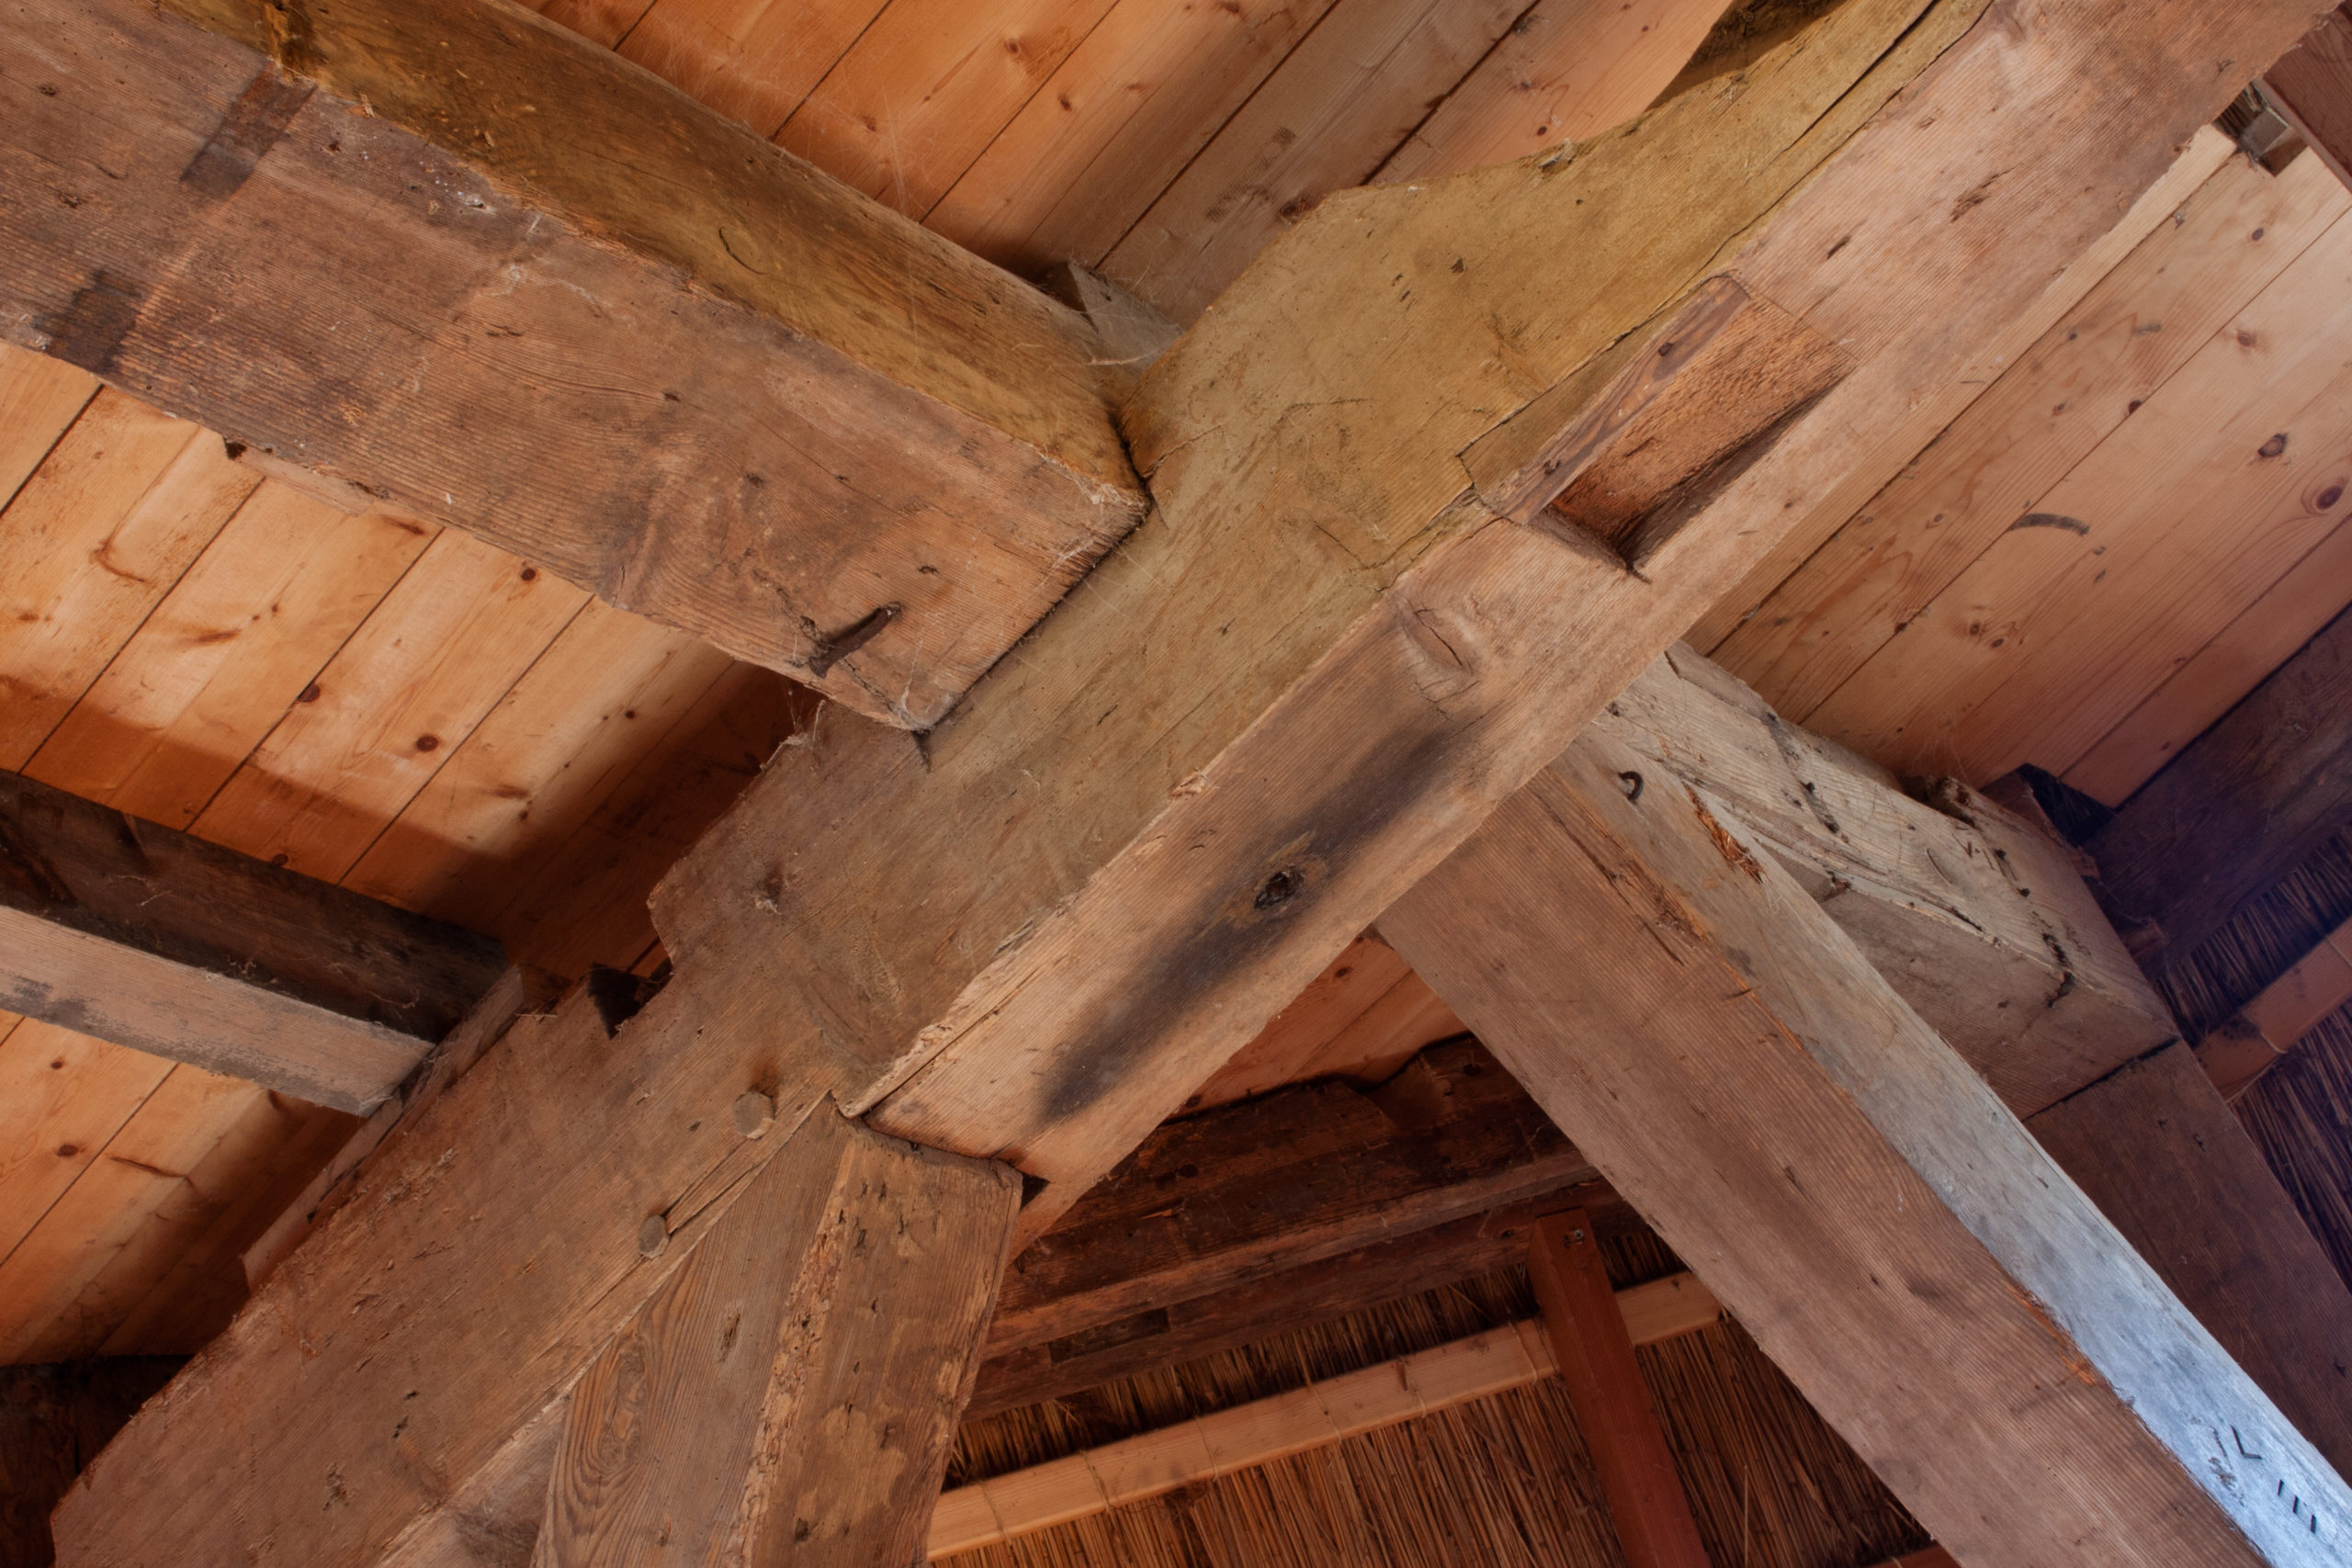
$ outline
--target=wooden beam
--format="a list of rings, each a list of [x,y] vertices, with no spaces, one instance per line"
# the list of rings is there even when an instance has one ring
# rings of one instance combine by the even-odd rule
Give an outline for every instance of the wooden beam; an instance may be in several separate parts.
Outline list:
[[[2026,1120],[2028,1129],[2238,1363],[2341,1475],[2352,1472],[2352,1295],[2252,1141],[2186,1045],[2177,1043]]]
[[[1751,689],[1679,644],[1611,704],[1594,729],[1640,755],[1634,770],[1656,785],[1699,787],[1758,836],[1916,1010],[1976,1069],[2016,1114],[2026,1117],[2177,1037],[2177,1025],[2119,940],[2062,847],[1953,780],[1917,784],[1918,799],[1889,770],[1780,718]]]
[[[1152,367],[1126,419],[1151,479],[1155,513],[925,739],[837,723],[797,738],[656,896],[675,977],[615,1035],[578,999],[509,1038],[427,1111],[398,1156],[312,1239],[176,1391],[172,1408],[210,1424],[200,1446],[137,1421],[61,1517],[92,1561],[137,1557],[165,1538],[182,1556],[351,1562],[447,1505],[663,1280],[635,1244],[648,1214],[691,1229],[766,1153],[731,1132],[727,1108],[754,1088],[787,1114],[830,1096],[887,1134],[1018,1164],[1035,1182],[1023,1234],[1040,1234],[1390,902],[1534,772],[1770,543],[1794,500],[1867,452],[1882,409],[1966,367],[1974,338],[2021,308],[2134,198],[2228,96],[2222,60],[2287,45],[2302,18],[2286,0],[2213,10],[2103,0],[2012,28],[1968,0],[1855,0],[1749,66],[1740,94],[1691,93],[1576,158],[1334,198],[1279,243],[1230,299]],[[1544,509],[1553,494],[1588,478],[1623,548]],[[1473,466],[1533,509],[1506,514],[1469,480],[1464,454],[1501,428]],[[297,1365],[253,1325],[266,1322],[319,1348]],[[396,1460],[374,1435],[401,1421],[424,1464]],[[1671,401],[1689,425],[1655,429],[1644,413]],[[350,1506],[312,1506],[331,1470]],[[2112,87],[2138,83],[2125,124]]]
[[[2339,1559],[2352,1538],[2352,1493],[2083,1197],[1965,1063],[1927,1027],[1757,839],[1689,785],[1629,791],[1641,757],[1594,735],[1582,739],[1382,920],[1383,932],[1426,976],[1918,1517],[1962,1561],[2320,1564]]]
[[[1527,1320],[1310,1384],[1305,1387],[945,1493],[933,1517],[927,1554],[934,1560],[1061,1524],[1530,1383],[1558,1371],[1552,1341],[1542,1324]],[[1608,1310],[1632,1345],[1650,1344],[1710,1326],[1720,1319],[1720,1308],[1693,1277],[1685,1272],[1616,1292]]]
[[[261,0],[42,0],[0,29],[7,111],[0,142],[0,330],[288,466],[477,534],[605,597],[796,677],[886,723],[932,724],[1139,517],[1143,503],[1090,365],[1100,355],[1083,321],[1025,285],[852,191],[589,40],[504,0],[333,0],[291,13]]]
[[[45,1568],[53,1560],[49,1512],[85,1463],[98,1452],[140,1405],[167,1382],[181,1362],[178,1357],[113,1357],[82,1362],[0,1368],[0,1563],[8,1568]]]
[[[2330,933],[2232,1017],[2196,1043],[2197,1056],[2224,1100],[2235,1100],[2323,1019],[2352,999],[2352,921]]]
[[[1009,1168],[916,1148],[872,1133],[821,1105],[794,1128],[769,1129],[785,1145],[588,1371],[570,1397],[533,1562],[569,1568],[667,1562],[865,1565],[915,1562],[949,1454],[1018,1209],[1019,1176]]]
[[[366,1113],[386,1099],[497,978],[505,964],[496,942],[73,796],[16,773],[0,773],[0,1007],[334,1108]]]
[[[1546,1196],[1594,1179],[1590,1166],[1480,1045],[1466,1040],[1429,1049],[1383,1088],[1368,1093],[1334,1080],[1308,1085],[1162,1126],[1047,1233],[1016,1256],[989,1335],[990,1356],[1039,1346],[1129,1330],[1129,1319],[1385,1240]]]
[[[2117,926],[2152,969],[2172,963],[2223,925],[2245,900],[2267,889],[2352,820],[2352,611],[2346,611],[2137,791],[2086,845],[2100,869],[2099,896]]]
[[[2264,73],[2260,82],[2267,96],[2317,155],[2347,185],[2352,185],[2352,15],[2341,6],[2328,12],[2302,39]]]
[[[1636,1361],[1625,1318],[1617,1309],[1590,1220],[1582,1210],[1570,1210],[1538,1222],[1530,1241],[1529,1265],[1548,1342],[1565,1382],[1629,1568],[1708,1568],[1708,1561],[1668,1443]]]

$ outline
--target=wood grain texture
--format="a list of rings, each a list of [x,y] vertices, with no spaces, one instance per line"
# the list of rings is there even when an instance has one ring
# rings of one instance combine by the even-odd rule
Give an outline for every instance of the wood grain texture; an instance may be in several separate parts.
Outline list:
[[[2352,816],[2352,705],[2344,698],[2352,676],[2352,612],[2336,618],[2138,791],[2088,846],[2100,869],[2099,897],[2117,926],[2150,963],[2164,963],[2167,953],[2185,953],[2227,920],[2240,904],[2285,874]]]
[[[2036,1140],[2138,1248],[2152,1268],[2340,1474],[2352,1470],[2352,1294],[2188,1047],[2176,1043],[2027,1120]]]
[[[1634,1341],[1613,1294],[1589,1214],[1570,1209],[1538,1222],[1530,1238],[1529,1268],[1545,1334],[1597,1473],[1628,1568],[1707,1568],[1709,1561],[1677,1472],[1675,1459],[1634,1355]]]
[[[1687,787],[1627,792],[1619,777],[1640,759],[1588,736],[1385,919],[1383,927],[1929,1530],[1960,1558],[1989,1562],[2324,1563],[2341,1552],[2352,1506],[2342,1483],[1962,1061],[1899,998],[1763,847]]]
[[[0,1449],[9,1459],[0,1469],[0,1568],[47,1568],[52,1559],[48,1513],[88,1458],[96,1454],[139,1406],[168,1380],[179,1364],[176,1358],[116,1359],[74,1366],[12,1368],[0,1372]]]
[[[4,334],[88,367],[173,412],[526,555],[558,575],[752,660],[792,670],[888,723],[932,723],[1137,516],[1141,501],[1090,371],[1091,334],[1079,319],[1018,281],[871,204],[605,51],[514,6],[453,0],[431,15],[362,0],[309,8],[296,39],[242,0],[191,0],[182,10],[229,37],[113,0],[64,0],[5,35],[16,132]],[[235,179],[181,179],[266,66],[320,85],[306,99],[289,86]]]
[[[1917,800],[1889,770],[1787,723],[1728,673],[1679,645],[1626,690],[1594,728],[1643,758],[1644,787],[1686,785],[1703,790],[1766,844],[1912,1008],[1948,1041],[2018,1116],[2030,1115],[2177,1036],[2177,1025],[2112,930],[2081,876],[2046,838],[1980,795],[1948,782]]]
[[[1554,1193],[1592,1178],[1589,1166],[1476,1042],[1463,1041],[1427,1050],[1384,1088],[1368,1095],[1332,1080],[1166,1124],[1014,1259],[989,1333],[990,1356],[1077,1336],[1378,1242]]]
[[[0,774],[0,922],[8,936],[0,995],[14,1010],[349,1111],[370,1111],[459,1018],[504,965],[495,943],[8,774]]]
[[[2263,73],[2262,85],[2290,122],[2337,178],[2352,184],[2352,17],[2341,6],[2326,13],[2311,32]]]
[[[2019,518],[2039,510],[2038,500],[2139,408],[2352,205],[2352,197],[2314,165],[2301,162],[2275,178],[2246,159],[2225,164],[2094,288],[1891,482],[1766,598],[1713,655],[1802,722]]]
[[[920,1554],[1001,1273],[1020,1190],[1017,1172],[884,1139],[824,1106],[810,1113],[761,1170],[663,1287],[598,1357],[571,1393],[534,1562],[547,1568],[731,1562],[855,1565],[909,1562]]]

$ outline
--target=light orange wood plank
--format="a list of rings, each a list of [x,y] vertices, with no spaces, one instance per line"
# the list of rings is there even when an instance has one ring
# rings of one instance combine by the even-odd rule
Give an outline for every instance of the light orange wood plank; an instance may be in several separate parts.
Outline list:
[[[1005,0],[981,6],[964,0],[891,0],[776,132],[774,140],[868,196],[918,218],[933,207],[1111,8],[1114,0]],[[1213,0],[1182,0],[1187,10]]]
[[[618,41],[618,51],[712,107],[771,138],[884,7],[885,0],[654,0]],[[564,21],[584,0],[560,0],[565,15],[549,6],[548,14]],[[577,28],[594,35],[590,23]]]
[[[643,758],[729,667],[731,660],[689,636],[591,600],[344,878],[345,886],[399,905],[482,930],[513,897],[516,885],[582,827]]]
[[[131,637],[25,768],[30,774],[59,788],[175,828],[186,828],[411,565],[437,529],[386,513],[350,516],[281,484],[267,481],[255,491]]]
[[[1409,971],[1358,1018],[1347,1023],[1304,1067],[1302,1077],[1345,1076],[1369,1082],[1385,1082],[1425,1046],[1467,1032],[1465,1025],[1419,976]]]
[[[1673,81],[1726,7],[1723,0],[1539,0],[1502,42],[1464,79],[1391,155],[1374,176],[1376,183],[1395,183],[1499,163],[1592,136],[1641,114]]]
[[[85,1291],[167,1204],[201,1198],[191,1175],[268,1093],[253,1085],[178,1064],[0,1264],[0,1363],[59,1359],[102,1341],[115,1321],[110,1314],[129,1307],[103,1292],[85,1299]]]
[[[2207,344],[2208,340],[2352,209],[2352,197],[2314,161],[2299,161],[2277,178],[2244,158],[2226,163],[1894,479],[1796,570],[1720,646],[1716,657],[1791,716],[1804,716],[1917,616],[1927,604]]]
[[[15,1248],[172,1069],[172,1063],[35,1020],[17,1021],[14,1014],[0,1014],[11,1026],[0,1043],[0,1258]]]
[[[96,392],[98,382],[86,372],[53,357],[8,345],[0,345],[0,506],[6,505]]]
[[[1016,272],[1030,272],[1064,258],[1091,263],[1105,254],[1333,4],[1327,0],[1120,0],[927,214],[927,225]]]
[[[1727,594],[1694,624],[1685,639],[1697,649],[1719,651],[1731,632],[1758,613],[1763,601],[1905,469],[1945,429],[1962,415],[2098,284],[2177,211],[2210,176],[2237,155],[2234,142],[2210,125],[2199,129],[2162,177],[2133,200],[2116,223],[2055,276],[2031,305],[1981,339],[1978,350],[1943,379],[1911,399],[1900,412],[1882,411],[1876,438],[1860,461],[1822,489],[1800,523]]]
[[[2119,805],[2323,628],[2352,600],[2352,521],[2346,522],[2285,573],[2063,774],[2068,783],[2109,805]]]
[[[10,568],[0,579],[0,767],[20,768],[257,482],[258,475],[230,461],[218,436],[108,389],[96,395],[0,515],[0,553]]]
[[[648,7],[648,0],[521,0],[521,3],[608,49],[618,44],[638,23]]]
[[[1955,773],[1981,783],[2030,758],[2032,741],[2019,732],[1967,734],[1963,727],[2031,657],[2031,669],[2096,685],[2100,672],[2070,667],[2058,634],[2124,614],[2123,569],[2193,517],[2212,536],[2233,537],[2211,513],[2219,505],[2249,525],[2266,517],[2275,525],[2231,566],[2258,578],[2252,587],[2209,583],[2203,604],[2224,622],[2332,526],[2294,498],[2301,482],[2320,478],[2304,457],[2313,446],[2334,459],[2331,390],[2352,355],[2352,222],[2338,222],[2052,488],[1812,715],[1810,727],[1899,769]],[[2264,446],[2309,405],[2301,446],[2265,457]],[[2119,697],[2109,726],[2151,689],[2144,684]],[[2068,764],[2102,732],[2092,728],[2055,766]],[[2182,658],[2193,653],[2217,626],[2175,646]]]
[[[192,830],[204,838],[324,880],[339,880],[586,602],[587,593],[468,535],[447,530],[432,540],[412,569],[316,678],[317,698],[295,704],[195,822]]]
[[[1339,0],[1103,258],[1102,270],[1173,318],[1188,321],[1243,270],[1257,253],[1330,191],[1363,184],[1446,92],[1508,31],[1525,7],[1521,0]]]

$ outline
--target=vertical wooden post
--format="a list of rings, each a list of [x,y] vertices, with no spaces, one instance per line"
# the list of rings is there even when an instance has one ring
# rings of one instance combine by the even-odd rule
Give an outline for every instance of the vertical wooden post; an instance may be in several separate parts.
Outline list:
[[[1549,1339],[1609,1505],[1629,1568],[1710,1568],[1674,1461],[1634,1358],[1634,1348],[1605,1269],[1589,1220],[1584,1210],[1572,1210],[1538,1221],[1531,1239],[1530,1269]]]
[[[597,1359],[573,1391],[555,1461],[533,1568],[729,1564],[891,1568],[920,1562],[956,1423],[970,1392],[1018,1207],[1020,1185],[1011,1167],[942,1153],[883,1136],[822,1105],[808,1115],[668,1280]],[[662,1247],[650,1222],[644,1246]]]

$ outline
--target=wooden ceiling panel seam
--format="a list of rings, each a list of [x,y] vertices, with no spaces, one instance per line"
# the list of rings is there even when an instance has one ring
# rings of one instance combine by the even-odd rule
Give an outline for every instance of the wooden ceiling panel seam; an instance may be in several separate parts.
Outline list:
[[[2010,525],[2109,437],[2254,299],[2304,256],[2352,204],[2317,164],[2299,164],[2277,179],[2245,159],[2228,159],[2011,362],[1906,464],[1789,572],[1718,647],[1716,652],[1797,719],[1810,719],[1868,658],[1883,650]]]
[[[19,491],[50,456],[101,389],[96,378],[62,361],[9,344],[0,344],[0,513],[13,503]]]
[[[274,480],[264,480],[115,656],[24,767],[29,777],[181,830],[198,818],[287,712],[299,705],[378,604],[397,588],[437,528],[375,513],[351,520]],[[142,729],[153,744],[162,745],[209,692],[211,679],[162,726],[128,725],[123,718],[139,691],[151,690],[164,670],[185,680],[192,650],[217,651],[220,668],[233,665],[253,642],[209,625],[175,636],[169,625],[184,594],[203,592],[212,576],[225,577],[215,610],[248,609],[255,598],[239,549],[277,556],[287,576],[269,584],[266,611],[274,627],[291,602],[300,615],[301,587],[314,564],[333,574],[356,565],[364,574],[373,562],[370,550],[351,546],[349,532],[379,520],[390,528],[394,568],[379,591],[365,581],[358,587],[368,600],[339,632],[332,617],[322,627],[333,645],[313,650],[275,685],[277,692],[224,737],[232,752],[209,782],[195,773],[192,759],[160,765],[178,800],[167,800],[163,779],[130,788],[150,764],[140,758],[135,773],[121,773],[122,750],[112,739],[126,730]],[[321,536],[290,551],[255,508],[277,502],[317,509]],[[177,652],[157,649],[152,671],[134,671],[147,643],[176,641],[189,645]],[[119,681],[134,688],[120,703],[111,699],[107,687]],[[249,691],[254,682],[249,675],[238,687]]]
[[[38,1207],[15,1207],[26,1197],[18,1178],[11,1173],[5,1156],[0,1156],[0,1193],[11,1196],[13,1213],[0,1224],[0,1266],[153,1096],[174,1064],[37,1020],[23,1020],[0,1043],[0,1083],[28,1066],[28,1058],[49,1057],[51,1067],[30,1069],[36,1083],[48,1072],[62,1072],[62,1099],[33,1104],[30,1097],[12,1095],[0,1117],[10,1118],[28,1110],[52,1129],[75,1093],[92,1089],[91,1057],[122,1078],[95,1137],[92,1124],[68,1122],[67,1142],[52,1142],[56,1133],[9,1140],[27,1164],[45,1166],[44,1156],[78,1161],[69,1177],[43,1197],[38,1180],[32,1197]]]
[[[1981,783],[2030,758],[2013,757],[2000,766],[1954,749],[1966,720],[2008,679],[2021,652],[2086,620],[2088,591],[2115,571],[2121,559],[2100,564],[2109,549],[2156,550],[2194,511],[2179,487],[2199,469],[2236,451],[2260,464],[2289,455],[2277,402],[2290,398],[2289,413],[2328,403],[2352,335],[2352,214],[2346,214],[2245,305],[2051,487],[2029,503],[2025,523],[2007,526],[1915,617],[1806,716],[1812,728],[1906,769],[1956,773]],[[2292,471],[2291,460],[2273,470],[2274,485]]]

